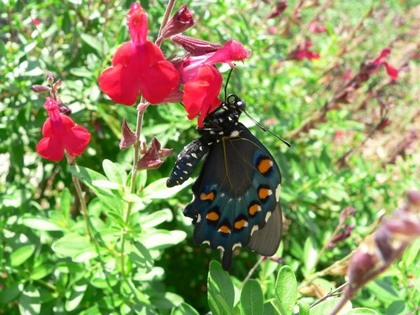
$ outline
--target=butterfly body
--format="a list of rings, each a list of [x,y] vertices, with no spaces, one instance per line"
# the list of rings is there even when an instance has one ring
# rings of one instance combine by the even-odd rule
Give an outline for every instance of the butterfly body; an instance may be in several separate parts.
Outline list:
[[[231,264],[233,249],[239,246],[248,247],[265,256],[273,255],[278,247],[281,235],[281,217],[277,194],[281,181],[280,171],[273,157],[261,142],[242,124],[237,121],[245,105],[236,95],[231,95],[223,105],[205,118],[203,128],[199,128],[200,138],[187,145],[179,155],[174,170],[168,180],[167,185],[172,186],[179,184],[186,180],[192,173],[199,160],[207,154],[199,176],[192,187],[195,199],[184,209],[184,214],[193,219],[194,229],[194,241],[199,244],[206,243],[213,249],[221,249],[223,268],[228,269]]]

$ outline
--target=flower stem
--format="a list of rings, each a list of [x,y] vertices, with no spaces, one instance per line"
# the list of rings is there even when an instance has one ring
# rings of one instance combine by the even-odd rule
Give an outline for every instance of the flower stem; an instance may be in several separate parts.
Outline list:
[[[76,190],[77,196],[79,200],[80,204],[81,212],[84,219],[86,230],[86,232],[88,236],[90,241],[93,241],[92,232],[91,233],[89,218],[87,209],[86,202],[81,185],[80,180],[74,175],[72,175],[72,180]],[[70,166],[77,166],[74,157],[69,157],[71,156],[67,155],[67,160]]]

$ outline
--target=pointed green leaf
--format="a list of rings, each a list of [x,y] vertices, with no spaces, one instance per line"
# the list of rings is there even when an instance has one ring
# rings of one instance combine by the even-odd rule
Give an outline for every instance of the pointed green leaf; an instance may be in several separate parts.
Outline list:
[[[311,307],[310,314],[313,315],[322,315],[329,314],[333,311],[335,306],[338,304],[341,299],[342,298],[330,298],[316,305],[312,308]],[[342,309],[343,314],[347,311],[351,310],[352,308],[351,302],[347,302]]]
[[[275,286],[275,290],[276,304],[282,315],[288,315],[293,313],[293,309],[297,299],[297,283],[295,275],[292,269],[288,266],[283,266],[279,271],[277,277]]]
[[[177,244],[183,241],[186,237],[186,233],[184,231],[174,230],[176,231],[158,230],[154,230],[153,233],[141,237],[141,243],[148,249],[163,249]]]
[[[126,184],[127,179],[127,175],[125,171],[123,170],[121,166],[109,160],[105,159],[102,164],[103,169],[109,181],[117,183],[122,186],[125,186]]]
[[[208,281],[208,301],[210,309],[214,314],[232,314],[233,310],[234,298],[234,289],[233,284],[227,272],[223,270],[221,264],[216,261],[211,261],[209,268]]]
[[[264,305],[264,309],[262,314],[265,315],[280,315],[280,313],[276,308],[273,303],[273,302],[269,301],[271,302],[266,302]]]
[[[12,252],[10,256],[10,262],[11,266],[15,267],[19,266],[29,259],[33,254],[35,250],[35,245],[25,245]]]
[[[178,306],[172,309],[171,315],[199,315],[199,313],[190,305],[184,302]]]
[[[26,217],[22,219],[23,226],[24,225],[31,228],[35,230],[48,231],[61,231],[64,229],[55,223],[46,218],[37,217]]]
[[[263,293],[260,285],[258,281],[253,279],[249,279],[245,284],[242,290],[241,295],[241,305],[243,314],[250,315],[259,315],[263,313],[264,306],[264,302]]]

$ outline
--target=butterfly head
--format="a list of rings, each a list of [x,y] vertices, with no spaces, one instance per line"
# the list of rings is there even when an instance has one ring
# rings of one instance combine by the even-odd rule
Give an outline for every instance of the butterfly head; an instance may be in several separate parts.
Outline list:
[[[235,94],[231,94],[226,98],[225,105],[230,109],[238,110],[241,112],[245,111],[246,105],[246,103],[236,95]]]

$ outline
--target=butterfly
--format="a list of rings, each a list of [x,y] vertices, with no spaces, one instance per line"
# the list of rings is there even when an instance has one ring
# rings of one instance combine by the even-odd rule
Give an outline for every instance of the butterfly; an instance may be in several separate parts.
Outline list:
[[[203,127],[196,128],[201,137],[188,144],[178,156],[174,168],[167,181],[167,186],[172,187],[181,184],[191,176],[199,161],[205,157],[200,173],[192,188],[194,196],[192,202],[185,207],[184,215],[193,219],[194,228],[193,239],[196,244],[208,244],[213,250],[220,249],[222,254],[222,266],[226,271],[231,267],[233,251],[236,247],[247,247],[264,256],[273,256],[277,250],[280,242],[282,231],[282,217],[278,197],[281,180],[280,170],[273,157],[267,149],[243,124],[238,121],[241,113],[245,110],[246,104],[237,95],[231,94],[226,99],[217,109],[209,114],[204,120]]]

